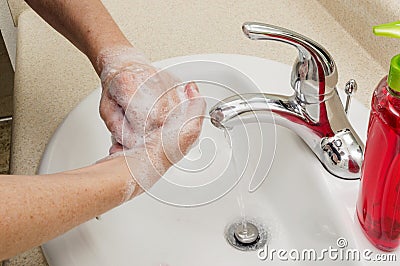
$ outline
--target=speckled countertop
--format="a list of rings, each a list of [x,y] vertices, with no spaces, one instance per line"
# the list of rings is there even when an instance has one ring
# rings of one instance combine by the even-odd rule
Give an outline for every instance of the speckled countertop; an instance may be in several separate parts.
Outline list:
[[[150,59],[154,61],[177,56],[204,53],[233,53],[257,56],[292,64],[297,52],[291,47],[276,43],[252,42],[245,38],[241,31],[241,24],[246,21],[256,21],[279,25],[299,32],[314,39],[327,48],[335,59],[339,72],[339,87],[343,87],[347,79],[354,78],[359,82],[359,92],[355,97],[368,106],[372,90],[378,81],[388,71],[368,51],[368,47],[359,45],[358,40],[350,35],[333,15],[336,7],[322,5],[316,0],[263,0],[241,1],[212,0],[198,1],[177,0],[171,1],[146,0],[136,1],[123,0],[118,1],[106,0],[105,4],[123,31],[133,43],[147,54]],[[18,35],[15,86],[14,121],[12,151],[12,174],[34,174],[45,147],[57,126],[75,105],[99,85],[99,81],[88,60],[61,36],[55,32],[33,12],[24,8],[18,19]],[[45,265],[45,261],[38,248],[11,259],[7,265]]]

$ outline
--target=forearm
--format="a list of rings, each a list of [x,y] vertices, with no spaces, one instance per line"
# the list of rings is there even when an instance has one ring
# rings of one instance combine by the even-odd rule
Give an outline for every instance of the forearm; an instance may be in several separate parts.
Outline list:
[[[24,250],[41,244],[63,233],[80,224],[117,206],[127,199],[126,194],[128,184],[132,179],[123,157],[119,157],[96,165],[72,171],[50,175],[36,176],[0,176],[0,219],[0,260],[10,257]],[[137,187],[133,194],[139,194],[141,188]]]
[[[97,73],[101,72],[101,67],[97,65],[97,58],[102,51],[118,46],[131,46],[131,45],[112,18],[100,0],[25,0],[40,16],[54,28],[69,40],[79,49],[88,56],[94,67]]]

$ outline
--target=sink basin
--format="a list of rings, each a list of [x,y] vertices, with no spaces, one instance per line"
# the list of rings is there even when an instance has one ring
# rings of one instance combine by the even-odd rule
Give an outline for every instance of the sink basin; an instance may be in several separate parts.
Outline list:
[[[174,266],[193,265],[264,265],[268,262],[261,260],[257,251],[242,251],[234,248],[227,241],[225,236],[228,226],[244,217],[261,225],[267,232],[269,249],[314,249],[318,252],[330,247],[342,249],[346,248],[369,249],[379,254],[363,236],[354,215],[359,182],[341,180],[329,174],[303,141],[289,130],[270,124],[254,124],[239,126],[228,132],[224,132],[212,126],[209,119],[205,119],[202,133],[198,145],[191,150],[186,159],[167,172],[163,179],[145,194],[101,216],[99,220],[93,219],[44,244],[43,249],[50,265],[169,265]],[[274,61],[241,55],[211,54],[173,58],[154,63],[158,68],[167,68],[184,81],[196,80],[202,94],[206,96],[208,110],[219,101],[236,93],[263,92],[282,94],[292,94],[289,82],[291,67]],[[98,115],[98,105],[101,92],[99,88],[82,101],[69,115],[55,133],[44,153],[39,170],[40,174],[52,173],[89,165],[106,156],[111,142],[109,133]],[[369,110],[354,99],[350,111],[350,120],[364,142]],[[346,265],[363,265],[364,261],[340,261]],[[347,247],[338,247],[337,241],[342,237]],[[324,265],[332,265],[338,262],[325,258]],[[279,260],[275,254],[273,265],[288,262]],[[295,263],[309,265],[308,260]]]

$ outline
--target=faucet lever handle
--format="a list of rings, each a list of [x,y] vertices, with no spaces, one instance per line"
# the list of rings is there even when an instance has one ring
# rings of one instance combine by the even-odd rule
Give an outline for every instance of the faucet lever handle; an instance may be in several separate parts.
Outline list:
[[[313,97],[330,93],[335,88],[338,81],[336,67],[333,59],[329,53],[319,44],[309,38],[298,33],[284,28],[272,25],[254,22],[247,22],[243,24],[242,29],[244,33],[249,39],[256,40],[271,40],[278,41],[290,44],[296,47],[299,52],[299,56],[293,67],[291,84],[295,91],[305,96],[309,95]]]
[[[347,96],[346,101],[345,108],[345,112],[347,115],[350,107],[351,102],[351,98],[356,92],[358,87],[356,81],[353,79],[351,79],[346,83],[345,88],[345,92]]]

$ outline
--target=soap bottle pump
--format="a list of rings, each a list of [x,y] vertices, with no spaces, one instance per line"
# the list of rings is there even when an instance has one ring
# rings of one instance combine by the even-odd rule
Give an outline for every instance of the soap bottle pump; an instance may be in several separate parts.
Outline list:
[[[373,93],[367,139],[362,168],[360,193],[357,204],[357,213],[358,219],[367,238],[378,248],[384,251],[392,251],[397,248],[400,242],[400,54],[391,59],[389,75],[382,79]],[[379,36],[393,37],[400,38],[400,21],[392,23],[386,24],[374,27],[374,33]]]

